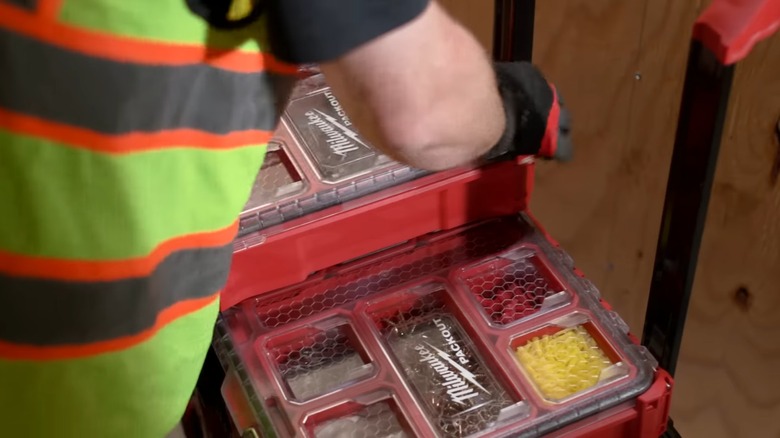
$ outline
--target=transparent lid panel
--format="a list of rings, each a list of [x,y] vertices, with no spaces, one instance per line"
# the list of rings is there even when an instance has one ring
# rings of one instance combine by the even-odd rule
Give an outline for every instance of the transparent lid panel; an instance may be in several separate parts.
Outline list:
[[[297,401],[305,401],[334,391],[344,386],[369,377],[373,374],[374,368],[356,336],[354,328],[345,321],[341,320],[333,324],[308,325],[298,330],[270,340],[267,348],[269,355],[290,398]]]
[[[392,401],[381,401],[357,409],[343,416],[327,420],[313,426],[313,436],[317,438],[410,438],[414,437],[399,417],[397,408]]]
[[[378,152],[360,136],[331,90],[326,88],[291,101],[287,108],[286,114],[294,131],[322,181],[329,183],[336,183],[366,172],[378,166],[392,162]]]
[[[634,398],[651,385],[656,364],[644,348],[633,343],[624,322],[600,302],[597,289],[574,271],[571,258],[548,241],[531,220],[522,215],[483,222],[425,236],[315,274],[302,283],[252,298],[221,314],[216,345],[225,366],[242,371],[244,389],[252,405],[258,428],[274,430],[280,436],[435,436],[536,437]],[[378,392],[385,395],[378,399],[365,397]]]
[[[394,161],[379,152],[361,136],[320,74],[316,73],[299,81],[295,87],[273,138],[269,143],[265,161],[256,178],[251,195],[242,212],[239,239],[248,234],[274,227],[277,233],[285,229],[277,226],[322,210],[371,195],[374,200],[382,200],[382,191],[429,174]]]
[[[501,416],[503,410],[515,402],[500,384],[454,316],[448,308],[443,289],[394,303],[391,310],[387,308],[374,310],[371,315],[406,380],[413,389],[434,426],[444,437],[463,437],[478,433],[494,425]]]

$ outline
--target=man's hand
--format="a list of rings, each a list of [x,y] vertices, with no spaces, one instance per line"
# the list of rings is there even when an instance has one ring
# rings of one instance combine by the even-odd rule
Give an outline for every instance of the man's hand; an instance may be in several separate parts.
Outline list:
[[[506,125],[504,134],[498,144],[484,157],[489,160],[515,157],[521,155],[537,155],[544,158],[553,158],[563,161],[568,161],[572,158],[573,146],[571,139],[571,118],[556,88],[546,80],[538,69],[526,62],[511,62],[494,64],[506,117]]]
[[[571,155],[568,112],[562,109],[555,89],[528,63],[502,63],[493,65],[472,35],[450,17],[434,0],[421,15],[407,24],[370,41],[329,62],[322,63],[321,68],[328,82],[362,135],[383,152],[396,160],[424,169],[438,170],[481,161],[532,155],[568,159]]]
[[[447,15],[437,3],[431,2],[422,14],[407,24],[362,45],[335,60],[320,64],[328,82],[362,135],[383,152],[395,159],[419,168],[438,170],[475,162],[498,142],[504,130],[505,118],[493,68],[484,50],[469,32]]]

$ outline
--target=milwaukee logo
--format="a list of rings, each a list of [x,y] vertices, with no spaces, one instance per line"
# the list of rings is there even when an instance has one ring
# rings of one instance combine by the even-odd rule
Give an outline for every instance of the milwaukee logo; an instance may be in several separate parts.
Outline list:
[[[336,98],[331,92],[330,90],[324,91],[324,95],[333,109],[340,118],[345,126],[352,126],[351,122],[345,112]]]
[[[428,365],[442,380],[441,384],[446,390],[448,396],[452,402],[462,405],[466,401],[480,396],[480,392],[490,395],[489,391],[477,381],[477,376],[462,366],[469,363],[464,350],[452,336],[446,325],[439,319],[433,319],[446,343],[455,356],[436,347],[427,342],[414,346],[420,356],[419,361]],[[469,409],[473,409],[480,406],[473,406]]]
[[[446,344],[450,347],[451,351],[455,354],[458,359],[460,363],[465,365],[469,363],[464,351],[453,337],[447,325],[438,318],[434,318],[433,321],[440,333]]]
[[[349,128],[351,122],[334,96],[328,91],[324,93],[329,103],[341,120],[317,109],[312,109],[304,113],[308,119],[308,124],[317,128],[326,138],[326,142],[333,153],[338,155],[344,157],[351,152],[357,151],[362,148],[368,148],[368,146],[360,140],[357,133]]]

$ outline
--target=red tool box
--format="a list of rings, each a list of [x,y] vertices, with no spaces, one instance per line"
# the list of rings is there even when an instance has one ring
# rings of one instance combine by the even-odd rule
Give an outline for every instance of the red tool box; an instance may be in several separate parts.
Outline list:
[[[230,412],[233,436],[382,437],[421,436],[536,436],[601,438],[679,436],[668,418],[672,379],[640,344],[573,262],[526,210],[533,183],[533,160],[529,158],[480,168],[429,174],[394,163],[373,150],[355,134],[341,108],[316,75],[301,83],[289,107],[244,214],[214,345],[225,373],[219,397]],[[643,340],[666,369],[674,370],[701,235],[733,66],[755,42],[780,28],[778,0],[715,0],[694,27],[662,226],[659,242]],[[496,0],[495,59],[505,60],[531,59],[534,0]],[[209,359],[201,378],[215,374]],[[214,399],[210,383],[200,393]]]
[[[304,80],[294,95],[244,216],[214,346],[226,371],[223,394],[237,429],[248,435],[330,437],[387,436],[454,437],[477,436],[612,436],[657,437],[665,430],[672,379],[655,365],[653,357],[630,336],[626,324],[601,301],[598,290],[576,270],[570,257],[553,242],[527,211],[534,165],[530,158],[473,169],[427,174],[394,163],[374,151],[349,129],[349,121],[318,75]]]

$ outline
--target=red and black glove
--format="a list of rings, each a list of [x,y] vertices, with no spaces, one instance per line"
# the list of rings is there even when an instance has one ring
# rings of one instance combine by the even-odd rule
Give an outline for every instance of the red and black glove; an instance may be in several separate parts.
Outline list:
[[[514,158],[521,155],[534,155],[545,158],[568,161],[573,157],[573,146],[570,132],[571,117],[555,87],[547,81],[537,68],[527,62],[502,62],[493,64],[506,115],[506,126],[504,134],[496,146],[487,153],[484,158],[490,161]]]

